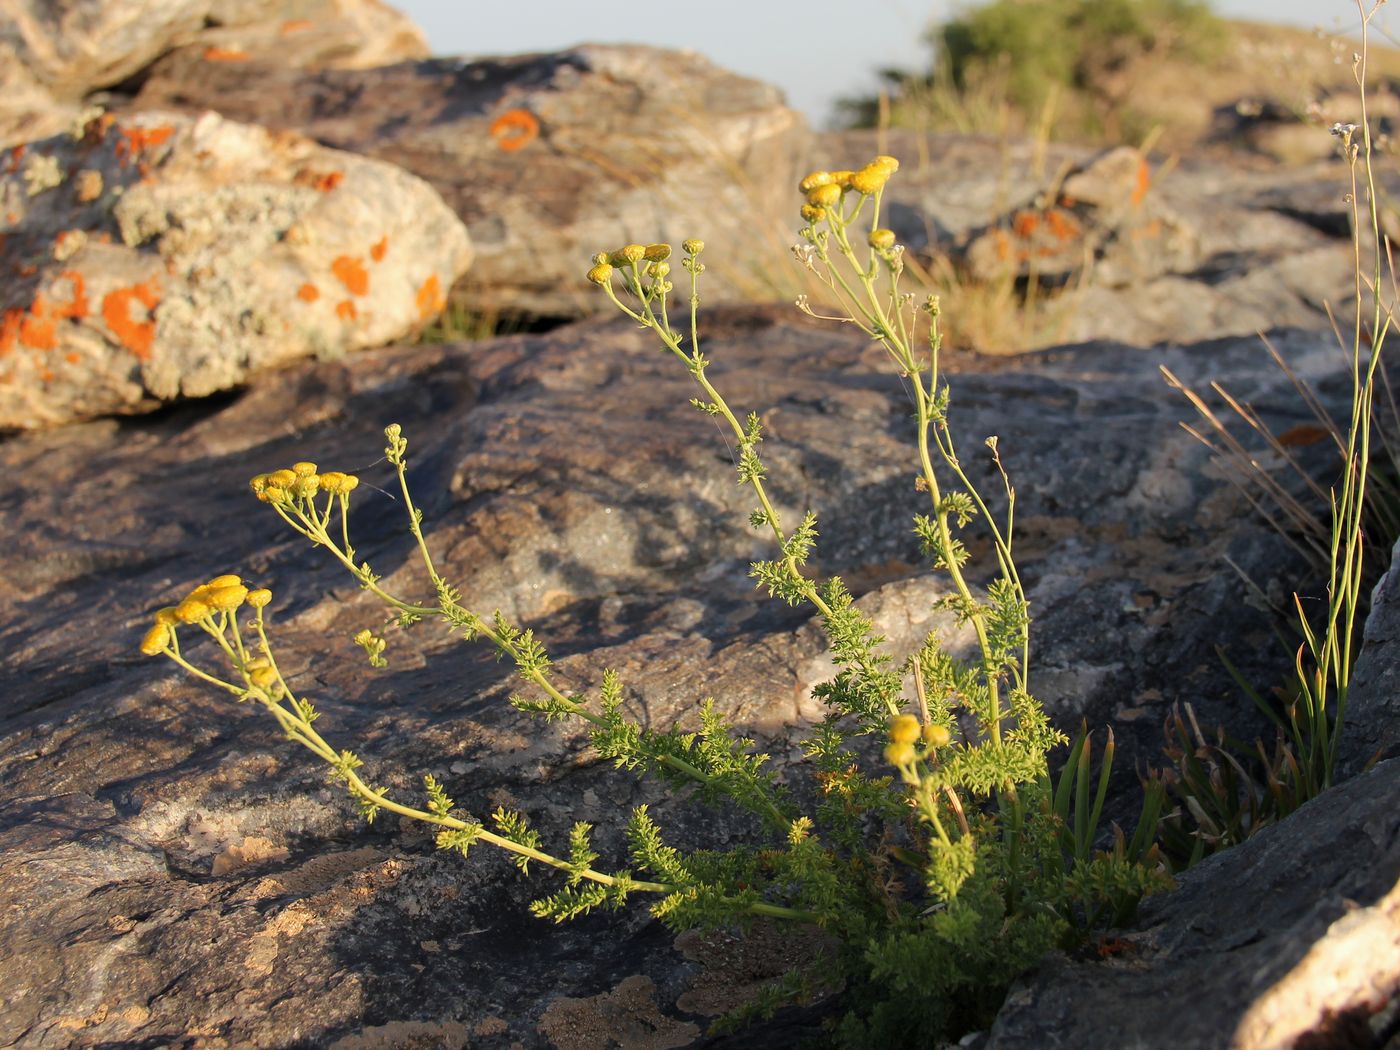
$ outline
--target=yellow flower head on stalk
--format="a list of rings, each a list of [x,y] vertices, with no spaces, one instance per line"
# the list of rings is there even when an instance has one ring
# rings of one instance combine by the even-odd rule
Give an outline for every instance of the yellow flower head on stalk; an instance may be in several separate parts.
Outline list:
[[[272,595],[269,589],[262,588],[249,591],[246,598],[247,604],[256,609],[260,609],[266,606],[271,601]]]
[[[587,273],[587,279],[591,282],[601,286],[608,283],[611,279],[614,267],[610,263],[603,261],[595,264]]]
[[[869,246],[878,251],[888,251],[894,247],[896,242],[896,235],[892,230],[885,228],[876,228],[870,234],[868,240]]]
[[[803,178],[799,183],[798,187],[800,192],[807,195],[819,187],[832,183],[833,179],[832,173],[825,171],[814,171]]]
[[[952,736],[950,731],[942,725],[929,724],[923,727],[921,734],[924,743],[930,747],[937,748],[946,746],[951,742]]]
[[[896,717],[891,721],[889,731],[890,740],[896,744],[912,744],[920,738],[920,725],[917,719],[911,715],[904,714]]]
[[[645,258],[647,250],[645,246],[638,244],[630,244],[611,253],[608,261],[614,266],[627,266],[638,262]]]
[[[837,205],[841,198],[842,192],[840,187],[832,183],[826,183],[816,187],[807,194],[807,203],[813,206],[827,208]]]
[[[849,184],[851,189],[866,196],[870,196],[880,191],[894,172],[898,169],[899,164],[896,158],[881,155],[850,176]]]
[[[171,639],[171,628],[165,624],[158,622],[150,628],[144,636],[140,644],[140,651],[145,655],[156,655],[163,651],[169,646]]]

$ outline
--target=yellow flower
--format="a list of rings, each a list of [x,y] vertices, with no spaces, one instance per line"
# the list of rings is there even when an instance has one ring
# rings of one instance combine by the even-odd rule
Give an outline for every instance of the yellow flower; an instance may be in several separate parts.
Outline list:
[[[810,223],[814,224],[823,220],[827,214],[827,209],[810,204],[804,204],[801,209],[801,216]]]
[[[668,259],[672,253],[671,245],[662,243],[653,244],[647,245],[644,252],[644,258],[649,261],[658,262]]]
[[[270,590],[263,588],[253,590],[249,591],[246,597],[247,604],[255,608],[263,608],[269,603],[272,597]]]
[[[807,196],[818,187],[830,184],[833,180],[832,173],[825,171],[814,171],[803,178],[799,183],[799,191]]]
[[[606,261],[597,263],[587,273],[587,280],[600,286],[608,283],[612,275],[614,267]]]
[[[175,608],[175,615],[179,622],[186,624],[194,624],[210,616],[212,611],[209,605],[202,598],[191,595],[179,603]]]
[[[943,747],[949,744],[952,738],[951,733],[947,728],[941,725],[930,724],[923,727],[922,737],[925,744],[935,748]]]
[[[868,166],[856,172],[852,176],[850,182],[851,189],[866,196],[870,196],[880,191],[888,180],[891,172],[885,168],[872,166]]]
[[[167,625],[158,622],[147,631],[140,644],[140,651],[145,655],[157,655],[169,646],[171,634],[170,629]]]
[[[697,239],[686,239],[682,244],[682,248],[687,254],[692,256],[700,254],[704,248],[704,241]]]
[[[225,586],[236,586],[242,583],[241,579],[238,575],[230,574],[224,574],[210,580],[205,586],[212,591]]]
[[[317,470],[317,466],[314,462],[302,461],[294,464],[292,468],[293,473],[303,477],[315,475]]]
[[[911,715],[903,714],[896,717],[890,722],[889,735],[891,741],[896,744],[911,744],[919,739],[920,729],[918,719]]]
[[[917,756],[911,743],[891,743],[884,750],[884,756],[889,763],[895,766],[903,768],[912,764]]]
[[[893,231],[885,228],[877,228],[869,234],[868,242],[871,247],[879,251],[886,251],[892,248],[896,242],[896,236]]]
[[[646,254],[646,247],[639,244],[629,244],[610,254],[608,261],[615,266],[631,265],[642,260]]]
[[[229,612],[239,608],[243,603],[248,593],[248,588],[240,584],[212,588],[207,601],[209,606],[218,611]]]
[[[837,204],[841,197],[841,187],[831,183],[827,183],[815,187],[807,196],[808,203],[815,206],[829,207]]]
[[[260,689],[267,690],[277,684],[278,680],[277,672],[268,666],[249,669],[248,677],[251,683]]]
[[[174,625],[179,622],[176,612],[176,607],[172,606],[162,608],[156,612],[154,619],[156,624],[169,627]]]

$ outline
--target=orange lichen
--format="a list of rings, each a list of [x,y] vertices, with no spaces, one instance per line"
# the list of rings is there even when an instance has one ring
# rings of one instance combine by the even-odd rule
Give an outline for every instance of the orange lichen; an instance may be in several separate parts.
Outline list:
[[[345,174],[341,171],[321,172],[310,169],[304,168],[297,171],[293,177],[293,183],[297,185],[306,186],[322,192],[331,192],[344,180]]]
[[[521,108],[513,108],[501,114],[490,125],[489,132],[499,148],[506,151],[514,151],[522,148],[538,136],[540,129],[539,119],[528,110]]]
[[[1082,232],[1080,225],[1070,214],[1060,209],[1050,209],[1046,214],[1046,223],[1052,235],[1061,240],[1069,240],[1079,237]]]
[[[313,28],[314,23],[308,19],[292,19],[282,23],[279,30],[282,35],[289,35]]]
[[[1029,211],[1019,211],[1013,218],[1013,230],[1019,237],[1028,238],[1034,234],[1040,223],[1039,216]]]
[[[350,300],[346,299],[336,304],[335,310],[336,316],[341,319],[347,321],[356,320],[358,313],[355,304]]]
[[[389,237],[385,235],[370,248],[370,255],[373,261],[377,263],[383,260],[387,251]]]
[[[20,144],[13,147],[9,150],[9,159],[3,172],[7,174],[16,172],[19,168],[27,148],[26,144]]]
[[[69,281],[72,287],[72,297],[68,302],[55,304],[50,312],[54,318],[67,318],[77,320],[86,317],[89,311],[89,303],[85,294],[85,281],[81,273],[75,270],[65,270],[59,275],[59,279]]]
[[[32,349],[49,350],[55,348],[57,341],[53,319],[48,315],[45,302],[42,295],[36,295],[29,312],[21,320],[19,331],[19,344]]]
[[[420,318],[426,320],[440,313],[445,308],[445,300],[436,274],[430,274],[421,285],[416,294],[416,303]]]
[[[1001,230],[997,230],[994,235],[995,251],[998,261],[1004,262],[1010,259],[1012,255],[1012,248],[1010,239],[1005,232]]]
[[[163,144],[174,134],[175,128],[162,125],[153,127],[119,127],[121,138],[117,143],[115,151],[119,162],[124,166],[132,160],[138,158],[143,151]]]
[[[71,351],[64,355],[65,361],[70,364],[75,365],[79,363],[81,359],[81,355],[75,351]]]
[[[369,275],[362,262],[356,257],[341,255],[332,260],[331,269],[332,273],[346,288],[353,296],[364,296],[369,290]]]
[[[241,49],[235,48],[228,48],[212,45],[204,49],[202,56],[206,61],[233,62],[244,62],[250,59],[249,53]]]
[[[5,355],[12,351],[18,338],[19,332],[25,316],[25,310],[18,308],[8,308],[0,316],[0,355]]]
[[[1151,181],[1150,167],[1144,158],[1140,163],[1136,172],[1135,182],[1131,197],[1131,203],[1135,206],[1140,205],[1145,198],[1150,187]]]
[[[135,354],[141,360],[148,359],[153,346],[156,332],[156,324],[153,313],[160,300],[150,282],[142,282],[130,287],[115,289],[104,296],[102,307],[102,317],[118,343]],[[133,300],[144,308],[147,319],[139,321],[131,318],[131,307]]]
[[[319,290],[315,284],[309,282],[301,284],[297,292],[297,297],[301,300],[308,303],[314,302],[319,298],[320,294]]]

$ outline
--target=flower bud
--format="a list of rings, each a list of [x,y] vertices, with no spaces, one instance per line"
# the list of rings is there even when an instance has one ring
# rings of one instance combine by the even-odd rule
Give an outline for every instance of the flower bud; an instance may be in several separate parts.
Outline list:
[[[831,183],[825,183],[814,188],[807,196],[808,203],[815,206],[830,207],[835,205],[841,200],[841,187]]]
[[[647,269],[647,276],[655,280],[662,279],[669,275],[670,269],[669,263],[664,262],[657,262],[651,264]]]
[[[629,265],[640,261],[645,257],[646,248],[639,244],[629,244],[611,254],[609,261],[613,266]]]
[[[700,254],[704,249],[704,241],[697,239],[687,239],[682,243],[682,247],[686,254],[693,256]]]
[[[248,678],[253,685],[267,691],[277,684],[278,680],[277,672],[269,665],[249,670]]]
[[[294,494],[298,499],[308,500],[314,497],[320,490],[319,477],[313,474],[298,477],[292,488]]]
[[[947,728],[941,725],[930,724],[923,727],[921,735],[924,743],[929,746],[935,748],[943,747],[949,744],[952,738],[951,733]]]
[[[294,464],[292,470],[296,475],[304,477],[316,474],[317,470],[317,466],[314,462],[302,461]]]
[[[877,228],[870,233],[868,240],[870,247],[879,251],[888,251],[896,244],[896,235],[892,230],[885,228]]]
[[[606,261],[595,264],[587,273],[587,280],[598,285],[605,285],[610,281],[614,268]]]
[[[822,221],[827,216],[827,209],[810,204],[804,204],[801,209],[801,214],[803,218],[812,224]]]
[[[919,739],[920,729],[918,719],[911,715],[903,714],[892,719],[889,728],[889,737],[892,742],[898,744],[911,744]]]
[[[799,183],[799,191],[805,195],[809,195],[816,188],[829,184],[833,181],[831,173],[824,171],[814,171],[803,178]]]
[[[264,588],[260,588],[249,591],[246,597],[247,604],[255,608],[263,608],[269,603],[272,597],[270,590]]]
[[[831,182],[844,189],[850,189],[850,179],[853,174],[851,170],[842,170],[830,172]]]
[[[238,575],[230,574],[224,574],[210,580],[205,586],[211,591],[216,590],[222,587],[239,585],[243,582]]]
[[[279,504],[289,502],[290,497],[286,490],[279,487],[269,487],[258,494],[258,499],[264,503]]]
[[[866,167],[869,168],[878,168],[886,171],[887,174],[892,174],[896,172],[900,166],[898,159],[887,155],[879,155],[870,162]]]
[[[668,259],[672,253],[672,245],[661,243],[646,245],[644,256],[647,261],[658,262]]]
[[[288,488],[295,482],[297,475],[294,471],[290,470],[284,468],[273,472],[267,476],[269,485],[281,488]]]
[[[605,252],[600,252],[595,254],[591,258],[591,262],[596,265],[600,265],[609,262],[609,253]]]
[[[176,613],[176,607],[172,606],[160,608],[156,613],[154,619],[157,625],[172,626],[179,622]]]
[[[145,655],[151,656],[158,654],[167,648],[170,642],[170,629],[167,625],[158,622],[147,631],[140,644],[140,651]]]

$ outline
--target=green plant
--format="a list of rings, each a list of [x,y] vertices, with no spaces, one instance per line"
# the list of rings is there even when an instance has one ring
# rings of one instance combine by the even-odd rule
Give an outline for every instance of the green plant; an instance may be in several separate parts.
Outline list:
[[[1369,607],[1370,589],[1389,563],[1389,552],[1400,533],[1400,511],[1395,480],[1400,459],[1400,419],[1381,364],[1385,342],[1394,319],[1395,283],[1389,245],[1383,234],[1368,110],[1367,69],[1370,24],[1381,4],[1358,0],[1363,39],[1353,66],[1361,123],[1333,125],[1349,170],[1354,282],[1354,312],[1350,340],[1337,336],[1349,362],[1352,401],[1344,429],[1266,339],[1265,344],[1317,421],[1275,436],[1250,406],[1237,401],[1217,383],[1212,388],[1301,484],[1293,486],[1273,476],[1200,396],[1163,368],[1168,383],[1185,394],[1207,424],[1202,430],[1182,425],[1216,453],[1229,475],[1266,519],[1320,570],[1326,590],[1315,599],[1295,592],[1292,612],[1297,634],[1288,684],[1269,700],[1235,669],[1223,647],[1218,650],[1235,682],[1275,726],[1277,737],[1271,753],[1260,740],[1251,750],[1217,730],[1212,744],[1187,706],[1187,720],[1178,711],[1166,722],[1168,769],[1156,774],[1179,806],[1162,822],[1163,845],[1178,866],[1191,863],[1278,820],[1337,782],[1351,672],[1359,651],[1358,620]],[[1325,491],[1293,453],[1296,445],[1322,441],[1335,447],[1339,471],[1333,487]],[[1305,502],[1309,498],[1327,508],[1325,520]]]
[[[361,758],[332,745],[316,728],[317,710],[283,677],[264,615],[272,595],[233,576],[216,577],[157,615],[140,648],[172,659],[195,677],[268,711],[290,738],[322,758],[371,820],[383,810],[436,826],[438,847],[461,851],[483,843],[506,850],[524,872],[532,862],[561,871],[564,882],[532,904],[535,914],[559,921],[646,896],[653,915],[677,929],[771,920],[819,925],[834,942],[849,1009],[832,1036],[846,1046],[915,1046],[989,1022],[1011,980],[1053,947],[1130,916],[1142,894],[1167,884],[1152,842],[1162,794],[1152,789],[1135,835],[1099,835],[1113,753],[1111,734],[1094,778],[1090,736],[1082,731],[1057,779],[1046,758],[1064,739],[1029,692],[1029,616],[1012,549],[1015,496],[993,437],[986,441],[1005,505],[1000,522],[967,473],[948,424],[950,394],[939,373],[939,303],[900,292],[904,250],[879,222],[881,194],[898,163],[882,156],[857,172],[815,172],[803,181],[801,262],[845,308],[836,321],[854,324],[882,345],[912,395],[917,423],[917,486],[927,504],[912,525],[933,567],[949,584],[944,604],[978,639],[975,659],[959,662],[933,633],[904,665],[895,665],[840,578],[813,579],[807,566],[819,536],[815,514],[785,523],[770,497],[760,416],[736,413],[710,379],[697,324],[703,243],[687,240],[677,266],[690,285],[679,328],[671,321],[673,248],[634,244],[595,256],[588,276],[623,314],[651,332],[698,386],[694,408],[716,419],[738,445],[737,474],[756,499],[749,523],[771,537],[776,556],[751,566],[757,585],[778,600],[812,609],[827,633],[839,673],[817,690],[828,711],[802,742],[814,790],[789,792],[710,700],[700,703],[693,724],[658,731],[625,717],[623,682],[603,669],[595,695],[568,695],[552,679],[548,654],[532,631],[473,608],[436,568],[406,476],[408,443],[397,424],[386,428],[386,452],[433,596],[425,603],[390,593],[351,545],[348,516],[357,478],[303,462],[253,478],[252,489],[286,524],[342,563],[404,626],[435,618],[466,639],[488,642],[530,688],[511,703],[541,719],[582,719],[599,756],[669,787],[693,786],[701,804],[734,805],[753,814],[765,830],[757,840],[715,852],[669,842],[648,806],[637,807],[626,824],[627,868],[600,867],[587,823],[575,823],[564,851],[549,850],[523,813],[499,809],[485,819],[461,812],[440,784],[428,776],[422,805],[399,802],[361,776]],[[785,974],[739,1021],[830,984],[820,966]],[[989,583],[979,584],[960,533],[980,518],[995,556]],[[178,633],[192,626],[212,638],[231,673],[195,664]],[[369,629],[354,638],[374,666],[383,666],[386,641]],[[885,740],[883,770],[862,757],[862,737]]]
[[[1148,59],[1169,58],[1199,62],[1211,60],[1220,51],[1226,29],[1203,0],[995,0],[969,9],[925,34],[934,52],[931,72],[920,74],[890,68],[880,73],[894,95],[889,114],[895,124],[984,132],[1014,123],[1024,130],[1050,109],[1057,109],[1056,137],[1127,141],[1146,133],[1151,122],[1140,121],[1132,109],[1133,69]],[[857,98],[840,104],[847,117],[857,124],[872,124],[879,107],[876,100]]]

